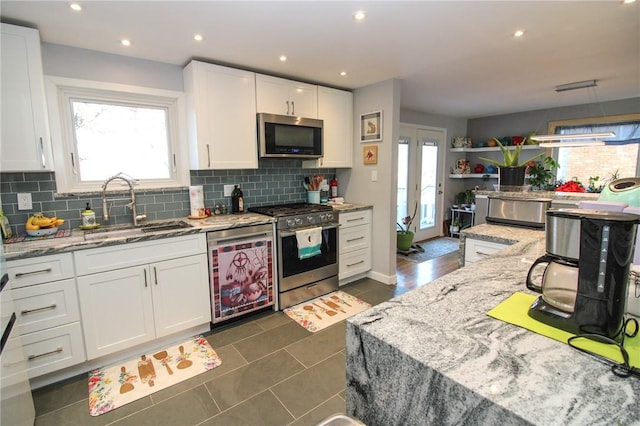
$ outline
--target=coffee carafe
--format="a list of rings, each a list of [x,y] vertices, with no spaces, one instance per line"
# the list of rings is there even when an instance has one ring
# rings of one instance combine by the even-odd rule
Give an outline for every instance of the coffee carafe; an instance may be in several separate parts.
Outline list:
[[[640,217],[632,214],[581,209],[549,209],[546,213],[546,254],[536,260],[530,269],[527,278],[527,288],[542,295],[529,308],[528,315],[539,321],[574,334],[595,334],[617,340],[621,339],[628,288],[629,269],[633,258],[637,225],[640,221]],[[533,283],[537,268],[546,265],[539,284]]]

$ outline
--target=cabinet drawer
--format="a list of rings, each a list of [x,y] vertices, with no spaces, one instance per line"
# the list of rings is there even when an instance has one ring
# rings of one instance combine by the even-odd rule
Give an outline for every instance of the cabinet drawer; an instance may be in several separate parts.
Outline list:
[[[340,255],[339,274],[339,279],[341,280],[360,273],[365,272],[371,269],[371,254],[369,249],[363,249]]]
[[[12,260],[7,262],[7,271],[9,275],[11,287],[15,289],[26,286],[70,278],[74,277],[74,272],[72,256],[69,252],[64,254],[52,255],[26,259]]]
[[[465,242],[465,263],[473,263],[486,258],[508,246],[509,245],[467,238]]]
[[[347,253],[356,250],[369,248],[371,240],[371,228],[369,224],[364,225],[354,226],[340,229],[339,236],[339,253]]]
[[[175,258],[206,253],[206,241],[204,233],[184,236],[154,240],[78,251],[74,252],[77,276],[79,276],[120,269]]]
[[[16,313],[18,317],[18,329],[21,335],[77,321],[80,319],[75,279],[68,279],[35,286],[25,287],[12,290]]]
[[[342,228],[367,224],[371,223],[371,211],[369,208],[368,210],[356,211],[358,212],[340,213],[339,216],[339,222]]]
[[[84,362],[86,359],[84,352],[84,347],[81,327],[79,322],[74,323],[20,336],[23,343],[23,350],[26,358],[27,370],[30,379],[32,378],[55,371]]]

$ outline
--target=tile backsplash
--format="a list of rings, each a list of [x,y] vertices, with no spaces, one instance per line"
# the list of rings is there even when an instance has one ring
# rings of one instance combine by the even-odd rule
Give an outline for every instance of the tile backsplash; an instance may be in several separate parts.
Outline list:
[[[190,175],[191,185],[203,185],[205,196],[205,206],[213,208],[216,204],[225,203],[230,210],[231,199],[223,195],[224,185],[239,184],[243,192],[245,207],[306,201],[306,193],[302,186],[304,176],[319,174],[329,179],[335,174],[335,169],[302,169],[300,160],[278,159],[260,159],[259,169],[227,170],[205,170],[191,171]],[[0,190],[2,201],[2,209],[9,220],[14,233],[24,233],[24,225],[29,216],[41,211],[48,216],[55,216],[65,220],[64,229],[77,228],[81,223],[81,212],[88,202],[96,214],[97,221],[104,224],[101,194],[97,193],[81,194],[57,194],[54,172],[43,172],[7,173],[0,173]],[[190,212],[188,188],[159,190],[136,190],[136,201],[139,213],[146,212],[148,221],[186,217]],[[129,201],[127,192],[122,192],[122,202],[116,201],[110,211],[110,218],[107,225],[132,223],[131,214],[126,205]],[[33,204],[33,210],[18,210],[17,201],[17,193],[31,193]],[[110,193],[108,198],[118,198],[120,193]]]

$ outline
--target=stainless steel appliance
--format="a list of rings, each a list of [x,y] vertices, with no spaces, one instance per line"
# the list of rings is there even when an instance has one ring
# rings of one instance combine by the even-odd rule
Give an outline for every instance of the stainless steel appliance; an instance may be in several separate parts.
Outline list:
[[[273,224],[266,224],[209,232],[207,234],[211,292],[212,320],[214,324],[274,305],[275,301],[275,292],[273,256],[274,243]]]
[[[546,238],[546,254],[535,261],[529,271],[526,284],[529,289],[541,294],[529,309],[529,317],[577,335],[597,335],[616,340],[622,339],[625,307],[627,299],[629,270],[633,257],[637,225],[640,221],[640,217],[632,214],[581,209],[551,209],[546,212],[547,219]],[[533,278],[536,268],[546,264],[540,284],[534,283]]]
[[[25,426],[34,424],[35,412],[22,344],[18,331],[16,315],[9,285],[9,277],[5,270],[4,257],[2,243],[0,243],[0,316],[1,322],[0,331],[1,335],[0,346],[0,425]]]
[[[319,158],[323,156],[323,121],[317,119],[262,113],[257,113],[258,127],[259,149],[261,157],[288,158]]]
[[[338,216],[330,206],[316,204],[297,203],[293,204],[253,207],[248,210],[277,218],[276,227],[276,242],[278,257],[278,293],[280,309],[291,306],[338,289],[338,247],[339,227]],[[297,233],[302,232],[311,228],[321,228],[321,239],[319,253],[310,257],[301,256],[298,248]]]
[[[502,196],[498,198],[489,196],[489,201],[488,212],[486,218],[487,223],[501,224],[523,226],[533,228],[545,228],[545,213],[551,204],[551,199],[547,198],[524,199],[520,198],[513,198]]]

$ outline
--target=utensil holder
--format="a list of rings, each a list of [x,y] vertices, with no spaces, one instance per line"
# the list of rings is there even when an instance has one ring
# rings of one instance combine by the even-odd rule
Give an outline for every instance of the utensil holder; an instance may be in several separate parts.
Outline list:
[[[307,202],[311,204],[320,204],[320,191],[307,191]]]

